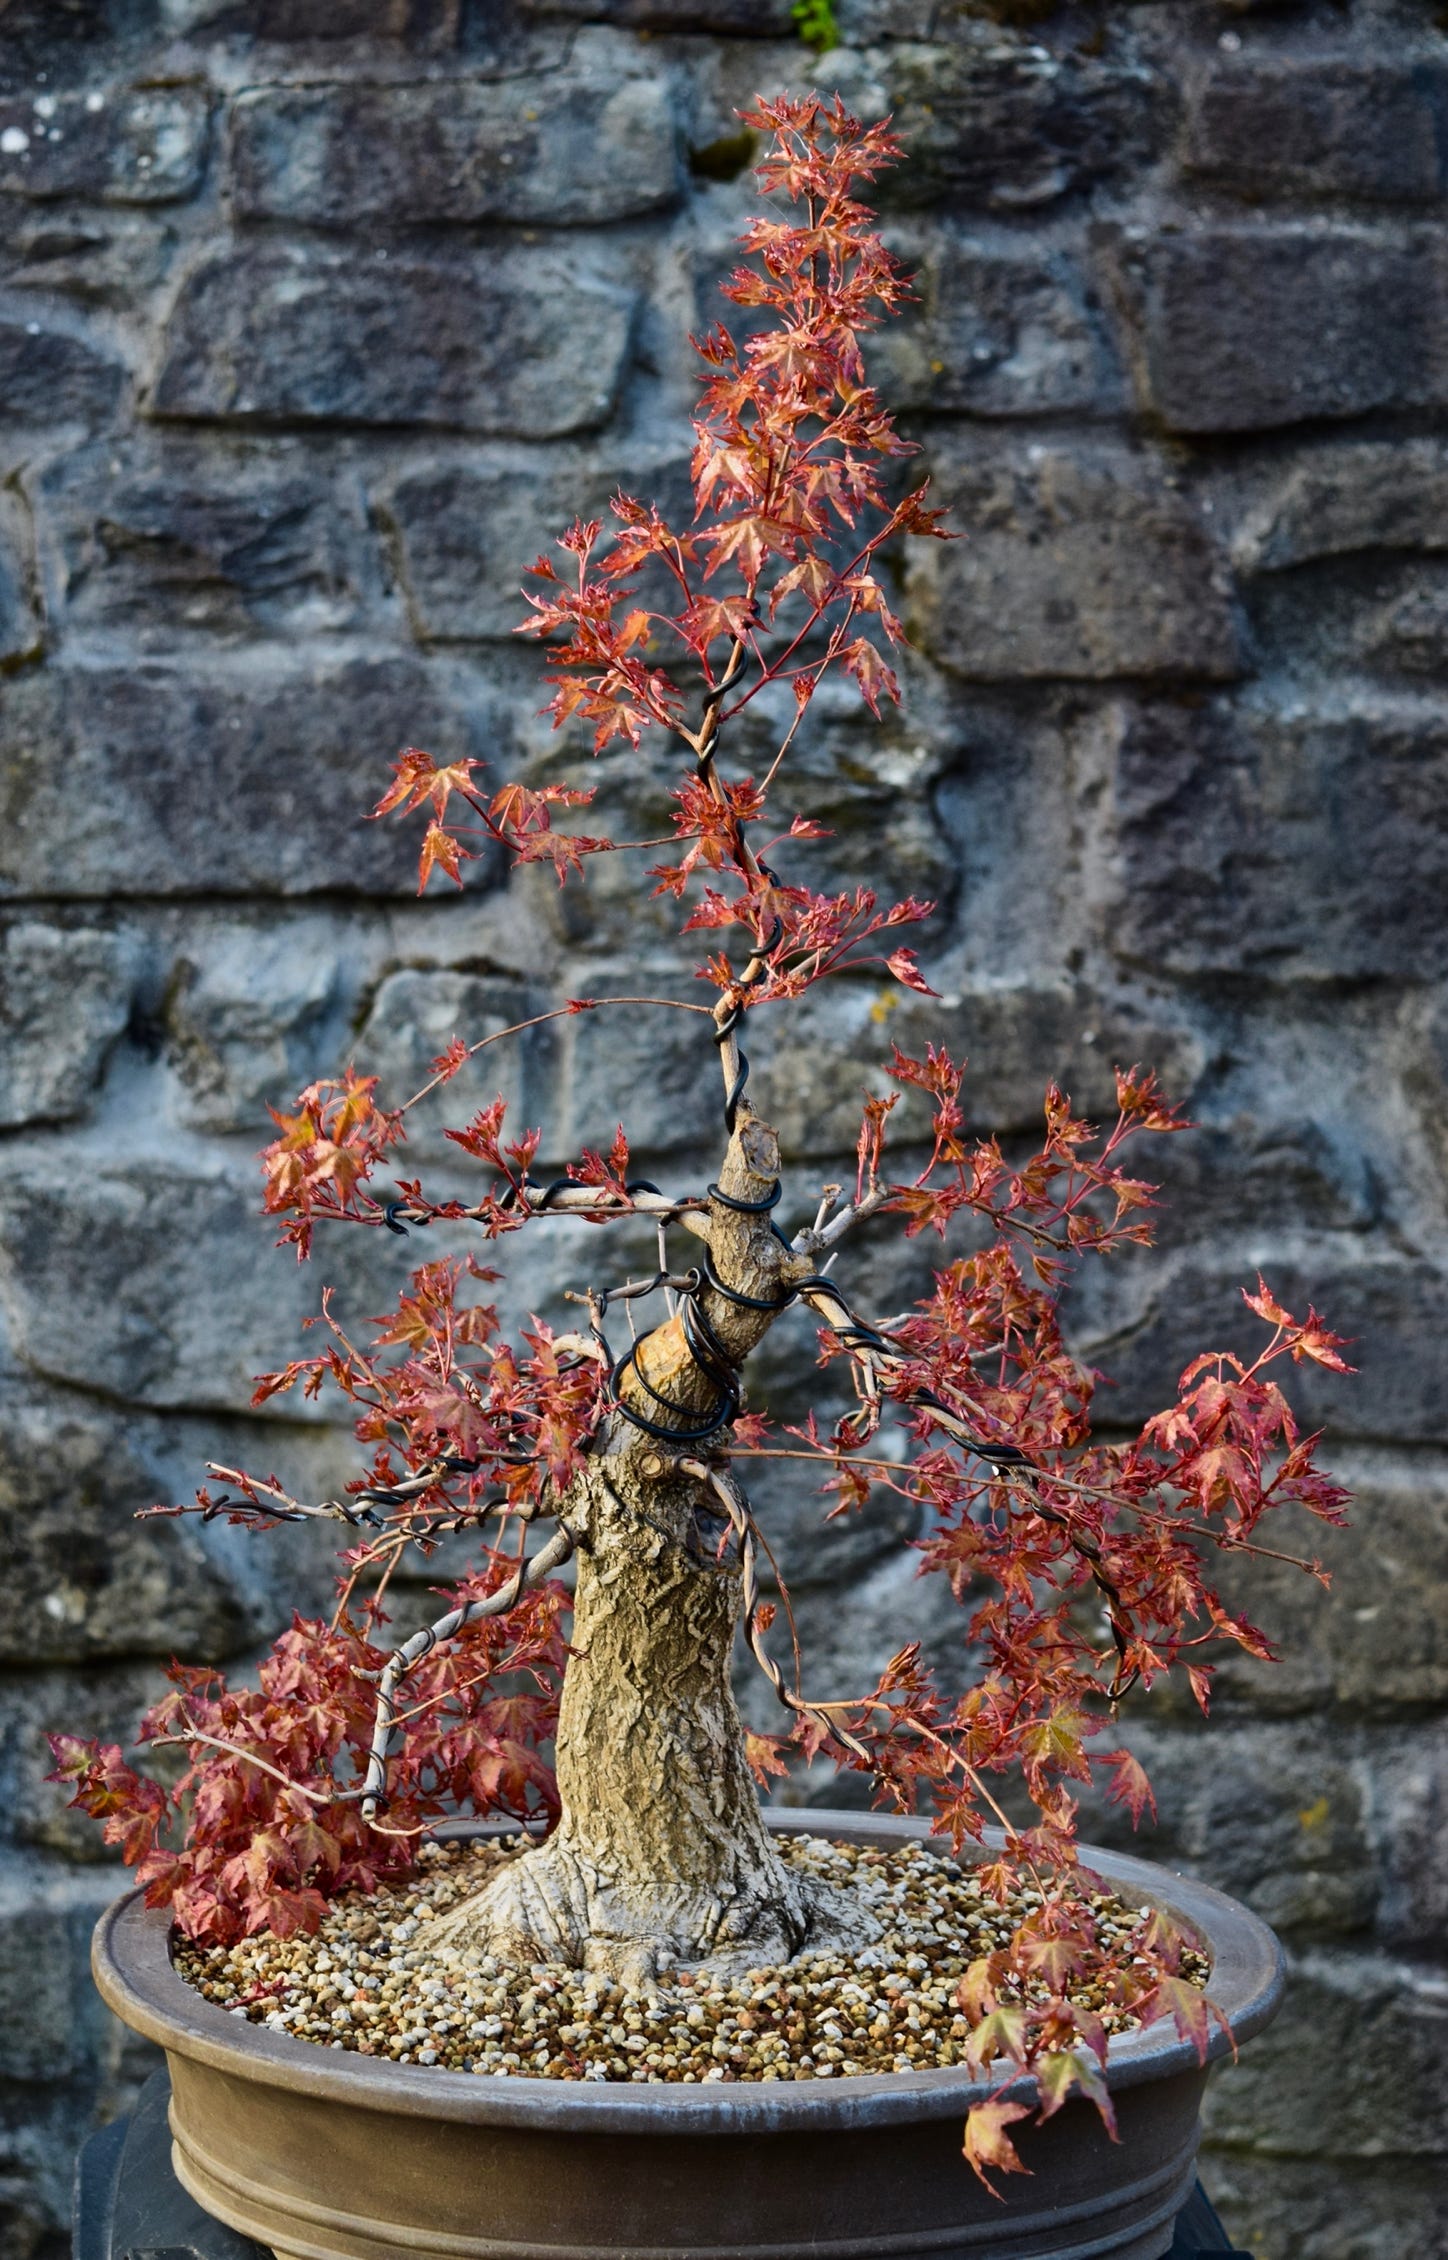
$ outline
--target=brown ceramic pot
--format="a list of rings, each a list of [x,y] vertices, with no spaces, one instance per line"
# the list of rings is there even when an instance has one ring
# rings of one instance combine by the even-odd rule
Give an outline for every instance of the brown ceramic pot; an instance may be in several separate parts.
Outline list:
[[[167,1921],[131,1894],[105,1913],[94,1937],[93,1968],[102,1996],[124,2021],[168,2052],[174,2168],[185,2187],[211,2213],[287,2260],[868,2260],[1160,2260],[1192,2183],[1205,2069],[1168,2026],[1113,2040],[1107,2067],[1122,2139],[1112,2144],[1092,2106],[1074,2099],[1043,2126],[1015,2130],[1029,2176],[1011,2177],[999,2199],[986,2191],[961,2158],[962,2120],[986,2089],[957,2068],[816,2082],[646,2086],[488,2078],[379,2061],[297,2040],[226,2013],[203,2000],[172,1969]],[[1269,1929],[1233,1900],[1149,1863],[1085,1848],[1087,1861],[1131,1903],[1162,1905],[1194,1928],[1213,1957],[1210,1996],[1240,2042],[1270,2019],[1282,1991],[1281,1953]],[[926,1824],[846,1812],[774,1811],[770,1827],[874,1844],[928,1837]],[[1211,2054],[1231,2046],[1218,2030]]]

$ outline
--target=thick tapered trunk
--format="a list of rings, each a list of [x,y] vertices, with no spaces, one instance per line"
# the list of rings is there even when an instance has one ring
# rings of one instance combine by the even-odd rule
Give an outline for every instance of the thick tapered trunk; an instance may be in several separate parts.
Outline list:
[[[727,1524],[709,1483],[684,1468],[710,1446],[660,1440],[619,1417],[564,1506],[565,1518],[578,1543],[578,1597],[556,1749],[562,1818],[546,1843],[526,1853],[446,1921],[446,1944],[515,1961],[562,1961],[637,1983],[671,1966],[741,1967],[786,1960],[839,1925],[839,1910],[812,1900],[780,1858],[762,1822],[729,1677],[741,1606],[741,1578]],[[777,1181],[777,1147],[772,1130],[746,1113],[730,1142],[706,1229],[715,1275],[733,1295],[707,1288],[699,1299],[712,1342],[736,1371],[766,1330],[792,1262],[760,1207]],[[644,1339],[623,1393],[647,1419],[683,1430],[704,1423],[720,1401],[719,1382],[694,1357],[679,1317]]]
[[[588,1485],[572,1644],[564,1685],[557,1758],[562,1817],[550,1840],[509,1867],[457,1925],[458,1941],[515,1962],[560,1961],[641,1983],[661,1967],[738,1960],[762,1964],[790,1958],[807,1936],[808,1914],[797,1880],[786,1870],[763,1827],[729,1679],[740,1602],[738,1570],[710,1559],[721,1526],[697,1511],[701,1486],[684,1478],[647,1483],[604,1465]]]

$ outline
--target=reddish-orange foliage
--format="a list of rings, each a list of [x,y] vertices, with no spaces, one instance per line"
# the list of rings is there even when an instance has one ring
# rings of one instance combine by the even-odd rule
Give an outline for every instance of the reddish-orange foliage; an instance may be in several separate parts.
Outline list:
[[[1262,1516],[1289,1504],[1338,1522],[1345,1496],[1319,1469],[1274,1375],[1288,1359],[1345,1370],[1337,1336],[1280,1308],[1263,1283],[1245,1299],[1268,1331],[1255,1360],[1210,1351],[1187,1366],[1174,1403],[1126,1438],[1093,1434],[1095,1378],[1062,1336],[1059,1296],[1076,1262],[1148,1240],[1152,1188],[1123,1164],[1128,1144],[1182,1127],[1146,1073],[1119,1073],[1115,1120],[1098,1132],[1050,1087],[1040,1148],[1023,1159],[968,1131],[962,1066],[934,1047],[886,1066],[931,1125],[893,1175],[886,1140],[895,1099],[865,1101],[852,1216],[885,1214],[943,1244],[932,1294],[882,1332],[827,1302],[819,1357],[867,1373],[856,1409],[826,1432],[740,1417],[718,1442],[739,1456],[812,1455],[842,1514],[884,1483],[929,1510],[920,1568],[950,1581],[979,1674],[964,1698],[943,1698],[908,1647],[859,1701],[797,1712],[789,1733],[749,1738],[760,1778],[827,1745],[907,1810],[930,1809],[959,1843],[1001,1817],[990,1779],[1021,1780],[1037,1812],[982,1874],[1002,1898],[1021,1865],[1042,1881],[1041,1905],[962,1984],[979,2068],[1035,2072],[1045,2116],[1079,2088],[1109,2116],[1102,2018],[1068,1998],[1083,1972],[1116,2011],[1170,2018],[1201,2047],[1210,2011],[1180,1973],[1181,1943],[1155,1918],[1114,1946],[1100,1939],[1074,1840],[1076,1793],[1095,1778],[1138,1819],[1152,1798],[1141,1764],[1117,1742],[1116,1702],[1178,1669],[1205,1710],[1216,1649],[1271,1655],[1265,1635],[1222,1602],[1207,1573],[1213,1553],[1255,1550]],[[721,946],[698,967],[719,1027],[871,966],[926,997],[933,993],[896,931],[926,918],[929,904],[814,890],[798,863],[823,832],[805,811],[772,812],[794,738],[826,673],[845,673],[873,712],[899,689],[886,655],[902,638],[877,567],[890,543],[945,532],[923,492],[885,474],[910,452],[866,381],[860,337],[899,305],[907,285],[854,192],[896,154],[890,135],[813,101],[776,100],[746,114],[771,145],[759,175],[799,216],[753,222],[727,296],[767,320],[740,345],[721,326],[697,343],[704,370],[693,457],[696,517],[677,529],[642,499],[615,497],[611,525],[578,521],[537,565],[525,632],[546,642],[555,723],[585,722],[596,750],[662,731],[680,746],[673,854],[647,876],[683,910],[681,929],[743,939],[742,972]],[[426,1264],[364,1349],[331,1318],[328,1347],[261,1380],[257,1395],[334,1387],[353,1403],[371,1464],[343,1502],[305,1510],[274,1483],[231,1470],[198,1509],[254,1524],[330,1510],[373,1530],[348,1556],[335,1625],[295,1624],[250,1693],[181,1669],[144,1735],[185,1744],[190,1768],[171,1798],[109,1750],[62,1739],[61,1773],[187,1930],[207,1938],[315,1923],[325,1893],[405,1867],[414,1832],[440,1810],[547,1811],[552,1791],[543,1761],[562,1663],[562,1590],[548,1585],[434,1653],[409,1677],[384,1819],[368,1824],[357,1803],[387,1580],[402,1548],[498,1510],[531,1518],[578,1466],[612,1400],[598,1344],[534,1323],[511,1345],[471,1285],[496,1273]],[[481,1171],[476,1199],[431,1201],[414,1180],[375,1190],[413,1101],[389,1110],[352,1074],[304,1092],[266,1153],[266,1207],[304,1256],[319,1219],[392,1230],[467,1218],[495,1244],[560,1201],[599,1226],[640,1213],[624,1134],[545,1190],[531,1179],[540,1133],[508,1134],[501,1100],[448,1134]],[[593,855],[657,847],[554,828],[589,792],[509,783],[485,796],[471,761],[440,764],[409,747],[376,813],[426,809],[420,884],[438,867],[457,882],[477,840],[574,878]],[[783,700],[778,749],[763,777],[720,775],[720,746],[734,717],[772,691]],[[966,2153],[979,2172],[1019,2166],[1008,2130],[1023,2108],[1000,2094],[972,2115]],[[711,1009],[650,998],[572,1001],[558,1013],[616,1009]],[[468,1595],[498,1587],[517,1557],[489,1548]],[[470,1057],[458,1039],[436,1062],[433,1089]],[[664,610],[638,602],[643,570],[672,592]],[[908,1451],[869,1448],[885,1422],[904,1430]],[[498,1694],[505,1671],[532,1691]],[[177,1811],[184,1841],[162,1849]]]

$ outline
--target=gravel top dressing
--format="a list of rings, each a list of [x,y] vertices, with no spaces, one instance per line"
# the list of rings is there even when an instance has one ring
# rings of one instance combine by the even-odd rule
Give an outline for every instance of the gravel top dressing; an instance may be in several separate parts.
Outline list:
[[[881,1850],[792,1835],[775,1846],[787,1863],[859,1897],[882,1927],[880,1940],[849,1956],[824,1951],[728,1980],[680,1969],[648,1989],[630,1990],[561,1965],[524,1970],[429,1952],[427,1927],[516,1853],[516,1845],[466,1843],[423,1847],[418,1873],[404,1888],[345,1896],[330,1907],[317,1935],[282,1940],[265,1933],[227,1948],[178,1942],[174,1966],[206,1999],[236,2015],[315,2043],[399,2062],[494,2076],[683,2083],[848,2077],[962,2064],[970,2028],[956,2005],[957,1984],[969,1963],[1003,1944],[1040,1898],[1025,1888],[1001,1906],[977,1889],[970,1869],[915,1843]],[[1094,1901],[1103,1933],[1125,1937],[1145,1911],[1102,1896]],[[1206,1959],[1188,1953],[1183,1974],[1204,1985]],[[1128,2029],[1133,2019],[1105,2009],[1108,2030]],[[1089,1984],[1072,1989],[1076,1999],[1100,2007]]]

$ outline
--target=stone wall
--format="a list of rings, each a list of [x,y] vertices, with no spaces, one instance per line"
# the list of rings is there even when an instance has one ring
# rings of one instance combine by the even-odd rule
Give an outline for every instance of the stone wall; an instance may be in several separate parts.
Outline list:
[[[567,517],[624,482],[674,498],[685,480],[691,353],[750,192],[736,103],[814,75],[900,124],[911,155],[888,191],[890,235],[920,269],[920,301],[874,362],[972,538],[899,567],[914,637],[905,715],[874,731],[846,700],[816,707],[799,762],[834,830],[827,865],[940,898],[928,954],[982,1128],[1024,1134],[1048,1073],[1097,1107],[1113,1061],[1154,1060],[1200,1126],[1171,1149],[1160,1252],[1115,1264],[1076,1316],[1133,1420],[1170,1388],[1188,1350],[1242,1335],[1238,1286],[1258,1269],[1359,1340],[1360,1380],[1300,1390],[1360,1501],[1328,1595],[1286,1570],[1242,1581],[1288,1660],[1226,1667],[1211,1738],[1164,1700],[1135,1713],[1161,1787],[1160,1852],[1243,1894],[1283,1930],[1295,1965],[1289,2008],[1217,2089],[1207,2173],[1240,2239],[1266,2260],[1426,2260],[1442,2253],[1448,2123],[1448,1393],[1444,1390],[1448,881],[1448,253],[1443,232],[1448,19],[1431,5],[837,0],[844,45],[818,64],[791,38],[785,0],[0,0],[0,1492],[4,1513],[0,2085],[7,2260],[61,2252],[72,2146],[139,2069],[89,1995],[84,1940],[119,1877],[41,1781],[44,1727],[127,1733],[169,1653],[243,1663],[325,1576],[297,1546],[127,1518],[154,1498],[187,1495],[205,1458],[245,1456],[320,1487],[346,1471],[345,1438],[325,1421],[248,1412],[249,1375],[290,1352],[317,1283],[267,1246],[252,1159],[270,1101],[352,1056],[400,1084],[459,1028],[479,1033],[531,1002],[672,975],[661,922],[605,875],[593,896],[475,864],[462,899],[415,901],[407,839],[361,821],[400,743],[556,776],[569,762],[538,721],[535,656],[510,641],[520,569]],[[717,1109],[713,1064],[666,1026],[620,1037],[585,1018],[497,1071],[561,1153],[626,1117],[654,1173],[682,1184],[706,1161]],[[821,1686],[847,1687],[912,1632],[948,1657],[949,1629],[885,1517],[820,1532],[814,1501],[778,1485],[770,1509]],[[849,1135],[866,1058],[926,1030],[915,1001],[844,989],[760,1066],[802,1201]],[[352,1311],[383,1309],[406,1255],[361,1234],[325,1251]],[[611,756],[597,775],[607,816],[658,828],[663,767]],[[812,1353],[803,1326],[775,1354],[774,1393],[798,1404]],[[546,1304],[580,1254],[561,1241],[516,1294]],[[874,1294],[894,1295],[910,1268],[879,1256]]]

